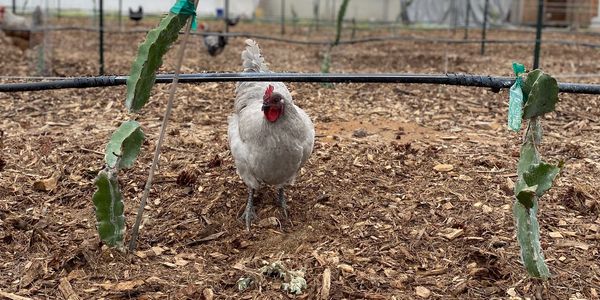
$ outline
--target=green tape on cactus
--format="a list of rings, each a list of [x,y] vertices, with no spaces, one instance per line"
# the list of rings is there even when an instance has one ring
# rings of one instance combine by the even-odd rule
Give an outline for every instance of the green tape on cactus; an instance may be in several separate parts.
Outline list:
[[[174,14],[184,15],[191,16],[192,20],[191,28],[194,32],[197,28],[196,13],[196,8],[194,2],[195,1],[185,0],[178,0],[171,9],[170,12]]]
[[[151,90],[154,84],[156,77],[156,72],[163,62],[162,58],[166,53],[173,42],[177,40],[180,30],[185,26],[187,19],[191,16],[184,14],[175,14],[171,13],[162,19],[157,28],[154,29],[147,33],[146,40],[139,47],[135,61],[133,62],[129,77],[127,81],[127,91],[126,106],[129,111],[136,112],[140,110],[147,102],[150,97]]]
[[[121,125],[113,134],[106,148],[105,155],[105,161],[109,168],[126,169],[132,166],[141,150],[141,146],[144,140],[144,134],[142,131],[138,122],[129,120],[121,124]]]
[[[520,130],[522,124],[523,106],[524,98],[522,88],[522,79],[520,75],[525,72],[525,68],[523,64],[513,63],[513,68],[516,78],[515,83],[511,87],[509,93],[509,104],[508,121],[508,125],[510,129],[516,132]]]
[[[107,170],[102,170],[98,175],[95,181],[97,189],[92,198],[94,203],[97,226],[97,230],[102,241],[109,246],[113,247],[122,248],[124,236],[125,228],[124,205],[118,183],[116,175],[113,171]]]

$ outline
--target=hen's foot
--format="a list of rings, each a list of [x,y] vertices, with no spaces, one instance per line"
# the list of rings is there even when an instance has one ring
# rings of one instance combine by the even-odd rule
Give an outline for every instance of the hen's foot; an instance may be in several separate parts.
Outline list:
[[[284,216],[286,220],[289,219],[287,210],[288,208],[286,200],[284,194],[284,189],[279,187],[277,199],[278,204],[281,208]]]
[[[241,217],[241,219],[245,222],[247,231],[250,231],[250,227],[252,220],[256,219],[257,217],[254,207],[253,202],[254,191],[253,189],[249,189],[249,193],[245,210]]]

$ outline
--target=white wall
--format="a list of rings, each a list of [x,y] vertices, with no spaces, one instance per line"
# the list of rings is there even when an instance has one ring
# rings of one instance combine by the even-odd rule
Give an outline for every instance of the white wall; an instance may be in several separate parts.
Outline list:
[[[400,0],[350,0],[345,19],[355,18],[358,20],[386,21],[394,21],[400,12]],[[293,7],[300,18],[313,18],[313,4],[315,0],[285,0],[285,9],[286,19],[292,17],[291,8]],[[334,20],[342,0],[320,0],[320,19],[325,20]],[[280,18],[281,14],[281,8],[282,0],[261,0],[259,7],[266,17]]]
[[[176,1],[174,0],[122,0],[123,11],[127,12],[129,6],[136,10],[139,5],[143,6],[145,12],[158,14],[165,13],[171,8]],[[246,14],[244,15],[252,16],[254,9],[258,4],[258,0],[230,0],[230,11],[231,15]],[[84,11],[92,12],[94,4],[98,7],[99,0],[60,0],[61,9],[78,9]],[[216,9],[224,7],[224,0],[200,0],[198,12],[199,15],[215,15]],[[27,3],[27,10],[31,11],[35,6],[39,5],[42,7],[48,6],[51,10],[57,8],[58,0],[29,0]],[[119,0],[103,0],[105,11],[118,11]],[[0,0],[0,5],[8,6],[12,6],[12,0]],[[18,11],[26,1],[24,0],[16,0]]]
[[[471,4],[471,24],[475,24],[482,20],[482,13],[485,0],[413,0],[412,4],[407,9],[410,19],[418,23],[447,24],[452,24],[456,18],[457,25],[463,25],[466,13],[467,1]],[[320,1],[320,20],[334,20],[342,0],[262,0],[257,11],[263,13],[263,17],[278,20],[281,16],[281,10],[282,2],[285,1],[285,11],[286,19],[290,20],[292,16],[292,6],[300,18],[313,19],[313,2]],[[349,20],[354,18],[361,21],[396,21],[399,15],[402,0],[350,0],[345,19]],[[490,0],[490,15],[496,15],[503,20],[508,16],[515,0]]]

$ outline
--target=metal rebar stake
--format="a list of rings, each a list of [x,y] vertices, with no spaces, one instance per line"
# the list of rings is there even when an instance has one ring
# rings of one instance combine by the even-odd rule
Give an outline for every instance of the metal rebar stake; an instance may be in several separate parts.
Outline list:
[[[99,0],[99,75],[104,75],[104,15],[103,4],[103,0]]]
[[[485,1],[484,10],[484,18],[482,30],[481,50],[481,55],[485,55],[486,36],[487,24],[488,20],[489,4],[489,0],[487,0]]]
[[[225,33],[228,33],[229,31],[229,0],[225,0],[224,18],[225,20]]]
[[[284,35],[285,33],[285,0],[281,0],[281,35]]]
[[[537,17],[536,36],[534,52],[534,57],[533,68],[534,70],[539,68],[540,57],[541,47],[541,42],[543,22],[544,6],[544,0],[538,0],[538,13]]]
[[[469,25],[471,10],[470,0],[467,0],[467,3],[465,20],[464,39],[467,40],[468,38],[469,29]]]

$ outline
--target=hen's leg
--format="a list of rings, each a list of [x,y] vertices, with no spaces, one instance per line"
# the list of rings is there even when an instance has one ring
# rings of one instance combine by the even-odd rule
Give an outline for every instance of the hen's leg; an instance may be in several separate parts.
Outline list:
[[[245,221],[246,227],[246,228],[249,232],[250,230],[251,221],[257,217],[254,207],[253,203],[254,189],[250,188],[248,188],[248,197],[246,207],[244,212],[241,217]]]
[[[288,219],[288,215],[287,208],[288,208],[284,194],[284,188],[282,187],[281,186],[278,190],[277,202],[281,208],[286,219]]]

